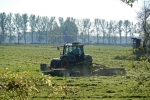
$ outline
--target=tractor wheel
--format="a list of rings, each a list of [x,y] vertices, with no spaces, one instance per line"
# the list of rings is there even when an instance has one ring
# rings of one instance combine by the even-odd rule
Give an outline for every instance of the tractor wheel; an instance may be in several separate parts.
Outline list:
[[[50,68],[51,70],[51,68],[55,68],[55,64],[54,61],[51,61]]]
[[[64,68],[69,66],[69,62],[67,58],[65,56],[61,61],[61,68]]]
[[[46,64],[40,64],[40,67],[41,71],[45,71],[47,66]]]

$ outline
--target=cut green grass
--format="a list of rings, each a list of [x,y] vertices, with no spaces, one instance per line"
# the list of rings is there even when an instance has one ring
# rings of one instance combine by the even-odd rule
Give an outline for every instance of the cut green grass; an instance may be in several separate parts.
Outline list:
[[[27,72],[29,76],[27,76],[29,80],[35,80],[31,83],[37,88],[39,92],[32,91],[25,99],[34,100],[72,100],[97,100],[101,99],[108,100],[115,100],[134,99],[141,100],[150,98],[149,93],[150,95],[150,65],[146,60],[141,61],[137,61],[133,59],[128,59],[133,57],[131,47],[113,46],[85,46],[84,50],[86,54],[92,55],[94,64],[95,63],[103,64],[107,67],[123,67],[126,69],[127,75],[122,77],[118,76],[103,76],[81,77],[50,77],[51,82],[53,87],[48,86],[45,81],[39,80],[43,78],[42,73],[40,70],[40,63],[45,63],[50,64],[51,58],[59,58],[61,50],[59,52],[55,47],[48,45],[19,45],[0,45],[0,85],[3,83],[5,86],[9,80],[3,80],[5,72],[9,74],[15,74]],[[5,99],[14,100],[23,100],[14,93],[9,91],[6,89],[2,88],[2,91],[0,88],[0,99],[5,100]],[[24,77],[23,73],[21,77]],[[2,93],[6,93],[5,95]],[[45,76],[48,77],[50,76]]]

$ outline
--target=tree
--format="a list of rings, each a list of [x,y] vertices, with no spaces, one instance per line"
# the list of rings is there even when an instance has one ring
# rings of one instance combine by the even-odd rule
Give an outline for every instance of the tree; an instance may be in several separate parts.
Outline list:
[[[120,45],[122,41],[122,28],[123,22],[120,20],[118,23],[117,27],[117,31],[119,35]]]
[[[59,34],[60,36],[60,28],[57,23],[56,20],[53,25],[53,30],[51,32],[53,37],[51,41],[53,42],[51,43],[59,43],[60,38]]]
[[[61,28],[62,28],[63,37],[64,41],[68,42],[66,41],[71,42],[72,42],[76,41],[76,37],[74,36],[77,36],[78,30],[78,29],[75,23],[75,19],[68,17],[64,23]]]
[[[45,39],[44,38],[42,32],[42,23],[41,25],[42,21],[42,18],[39,16],[37,16],[36,21],[36,27],[37,31],[36,36],[37,41],[40,43],[43,42],[41,41]]]
[[[22,18],[20,14],[18,13],[16,14],[15,15],[15,16],[13,20],[16,32],[17,32],[18,42],[19,44],[20,42],[20,41],[22,38],[22,33],[21,35],[22,31],[21,33],[22,22]]]
[[[130,24],[130,28],[129,26],[130,29],[129,30],[131,42],[132,44],[132,39],[134,36],[136,32],[136,27],[137,29],[136,23],[135,25],[132,21]]]
[[[107,37],[109,45],[111,41],[111,34],[112,36],[111,32],[112,34],[113,24],[112,26],[113,22],[111,21],[107,23],[107,30],[108,28]]]
[[[99,45],[99,41],[100,29],[100,19],[95,19],[94,21],[94,25],[96,30],[97,36],[97,42]]]
[[[88,37],[87,36],[88,40],[88,45],[89,43],[89,32],[91,25],[90,19],[83,19],[84,27],[83,31],[84,29],[84,35],[86,36],[87,34]],[[84,38],[84,44],[86,40],[86,37],[85,37]],[[88,34],[85,33],[87,32]]]
[[[113,39],[112,43],[114,40],[114,44],[117,44],[117,37],[118,39],[117,33],[118,35],[117,30],[117,22],[116,21],[112,21],[112,29]]]
[[[32,42],[30,43],[33,43],[33,35],[35,31],[36,23],[36,19],[35,15],[31,14],[29,18],[29,24],[31,28],[31,36]]]
[[[52,35],[53,26],[56,20],[55,21],[55,17],[52,16],[49,21],[48,24],[48,30],[49,32],[48,37],[48,41],[52,43],[53,36]]]
[[[47,17],[42,17],[41,28],[44,33],[45,39],[47,44],[48,40],[48,28],[49,18]]]
[[[88,44],[90,44],[90,33],[93,31],[89,29],[91,29],[92,22],[90,22],[90,19],[87,25],[88,37]]]
[[[143,42],[143,46],[146,52],[146,45],[150,37],[149,38],[150,32],[150,24],[149,20],[150,12],[150,0],[149,2],[147,1],[148,2],[145,1],[144,0],[143,5],[141,9],[142,10],[138,12],[137,15],[138,18],[141,26],[142,26],[141,29],[142,34],[143,32],[144,38],[143,36],[144,41]]]
[[[101,19],[100,22],[100,29],[103,34],[103,43],[104,45],[104,40],[106,36],[106,31],[107,25],[107,21],[106,21],[103,19]]]
[[[64,21],[63,17],[59,17],[59,19],[58,17],[60,26],[61,27],[62,27],[63,23],[64,25]],[[62,43],[63,42],[62,39],[62,29],[60,28],[60,34],[59,42]]]
[[[84,24],[83,19],[77,19],[76,22],[76,24],[78,28],[78,34],[76,34],[80,36],[79,37],[82,41],[83,44],[84,36]]]
[[[22,19],[22,24],[23,34],[25,45],[26,43],[26,36],[27,32],[26,34],[27,28],[28,16],[27,14],[23,14],[22,17],[23,21]]]
[[[9,33],[9,43],[12,43],[12,41],[14,38],[13,34],[11,33],[13,33],[15,29],[13,20],[13,16],[11,12],[10,14],[8,14],[7,26],[6,24],[7,28],[7,29]]]
[[[5,39],[6,33],[5,35],[7,21],[7,14],[6,16],[5,12],[1,13],[0,14],[0,25],[2,32],[1,39],[3,40],[0,40],[0,44],[2,42],[3,44]]]
[[[0,45],[2,41],[2,32],[0,27]]]
[[[126,44],[128,44],[128,39],[127,41],[128,37],[128,33],[130,32],[130,22],[127,20],[126,19],[123,23],[123,28],[122,29],[125,33],[126,40]]]
[[[139,35],[140,36],[142,36],[142,29],[141,31],[142,27],[142,26],[140,22],[137,22],[135,25],[135,33]]]

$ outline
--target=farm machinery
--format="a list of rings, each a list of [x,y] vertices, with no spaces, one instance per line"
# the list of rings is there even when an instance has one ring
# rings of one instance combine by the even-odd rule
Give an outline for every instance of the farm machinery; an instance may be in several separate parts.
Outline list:
[[[133,40],[133,54],[137,55],[136,56],[136,59],[139,60],[142,58],[144,60],[148,60],[150,63],[150,37],[147,41],[147,42],[146,44],[143,40],[142,42],[142,39],[138,38],[132,38]]]
[[[67,43],[62,46],[57,47],[57,51],[58,50],[62,47],[63,48],[63,52],[64,53],[60,54],[60,58],[54,58],[51,60],[49,65],[45,64],[40,64],[40,68],[43,74],[46,75],[50,74],[52,76],[71,76],[75,77],[82,76],[94,76],[92,75],[105,76],[117,75],[122,76],[126,74],[126,73],[124,68],[109,68],[104,65],[100,64],[92,63],[92,56],[84,53],[84,45],[79,42],[74,42],[72,43]]]

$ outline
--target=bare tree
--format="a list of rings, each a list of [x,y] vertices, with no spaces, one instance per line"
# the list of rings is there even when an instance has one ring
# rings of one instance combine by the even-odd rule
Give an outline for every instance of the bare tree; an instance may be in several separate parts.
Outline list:
[[[143,43],[143,47],[145,50],[146,52],[146,45],[150,37],[149,38],[150,30],[150,23],[149,19],[150,13],[150,1],[143,1],[143,5],[141,9],[142,10],[138,12],[137,15],[138,18],[142,26],[141,31],[142,32],[144,36],[143,39],[144,39]]]

